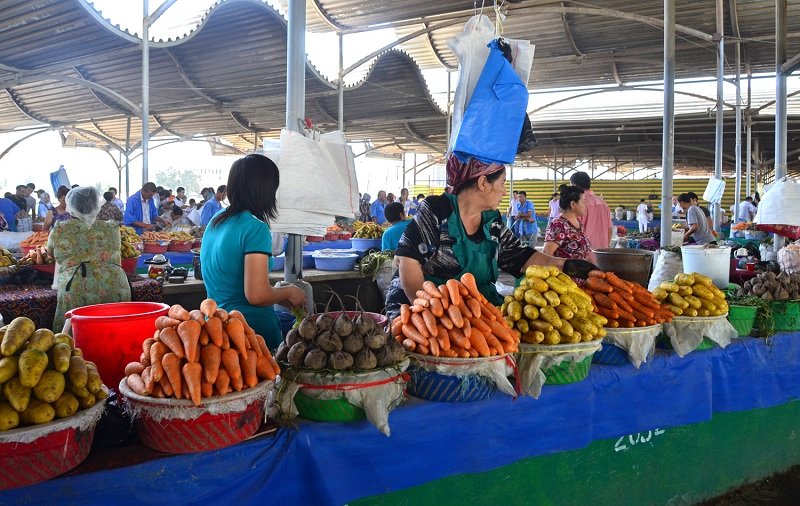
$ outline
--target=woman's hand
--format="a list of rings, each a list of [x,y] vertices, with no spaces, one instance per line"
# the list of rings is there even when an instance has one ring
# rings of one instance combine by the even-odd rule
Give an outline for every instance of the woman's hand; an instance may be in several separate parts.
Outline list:
[[[304,291],[296,286],[289,285],[281,288],[285,297],[283,305],[290,308],[301,307],[305,307],[307,299]]]

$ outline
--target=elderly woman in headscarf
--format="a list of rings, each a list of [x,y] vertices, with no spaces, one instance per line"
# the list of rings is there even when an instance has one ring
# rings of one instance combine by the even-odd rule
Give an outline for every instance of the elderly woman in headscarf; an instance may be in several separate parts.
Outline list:
[[[467,271],[475,276],[479,291],[492,303],[498,305],[504,301],[494,286],[500,270],[519,278],[530,265],[555,265],[572,277],[586,277],[589,271],[596,269],[595,265],[583,260],[557,258],[540,253],[522,244],[505,225],[497,208],[505,193],[506,172],[503,164],[489,164],[473,159],[463,163],[452,155],[446,164],[449,193],[438,196],[430,196],[420,203],[417,213],[404,231],[395,254],[399,261],[399,276],[394,279],[387,295],[387,312],[396,312],[400,305],[416,298],[416,292],[421,289],[424,281],[429,280],[438,285],[452,278],[459,278]]]
[[[370,213],[371,198],[370,194],[364,193],[361,197],[359,201],[359,211],[360,213],[359,220],[363,222],[367,222],[371,221],[371,211]]]
[[[56,267],[53,287],[58,290],[57,306],[53,327],[53,331],[61,331],[64,324],[64,315],[68,310],[83,306],[102,303],[130,301],[131,295],[127,277],[121,267],[120,230],[117,224],[96,219],[101,207],[100,195],[94,187],[78,187],[69,191],[66,197],[66,208],[72,219],[56,223],[48,238],[47,249],[56,260]]]

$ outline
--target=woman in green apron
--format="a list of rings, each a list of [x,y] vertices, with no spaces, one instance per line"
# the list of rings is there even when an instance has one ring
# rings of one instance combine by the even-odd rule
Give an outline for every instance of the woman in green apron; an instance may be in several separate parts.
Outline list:
[[[121,266],[121,254],[120,231],[118,223],[96,220],[101,205],[99,192],[93,187],[77,187],[66,193],[66,209],[72,219],[56,223],[48,238],[47,248],[55,260],[54,289],[58,290],[56,311],[53,327],[54,332],[60,332],[64,326],[65,314],[68,310],[92,304],[130,301],[131,295],[130,286],[126,275]]]
[[[405,230],[395,254],[399,259],[399,274],[393,281],[387,295],[387,314],[397,311],[400,305],[414,299],[426,280],[439,284],[468,272],[474,275],[481,293],[498,306],[503,300],[494,287],[500,269],[518,278],[529,265],[555,265],[572,277],[586,277],[589,271],[597,268],[584,260],[567,260],[542,254],[522,244],[504,224],[497,208],[505,193],[505,166],[497,164],[486,164],[473,159],[462,165],[452,156],[447,167],[448,183],[451,193],[426,198],[420,205],[417,214]]]

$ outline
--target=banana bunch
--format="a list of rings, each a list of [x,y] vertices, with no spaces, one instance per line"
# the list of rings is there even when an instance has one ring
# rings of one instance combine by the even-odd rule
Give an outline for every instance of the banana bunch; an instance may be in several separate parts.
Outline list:
[[[133,228],[125,226],[120,227],[121,241],[121,254],[122,258],[132,258],[141,255],[138,248],[142,243],[141,237],[138,236]]]
[[[675,276],[673,282],[664,281],[652,293],[658,301],[677,316],[695,317],[699,316],[704,317],[727,315],[728,306],[724,293],[715,286],[710,277],[697,273],[686,274],[681,272]]]
[[[6,249],[0,247],[0,268],[13,266],[17,264],[17,262],[13,255]]]
[[[364,223],[359,227],[357,228],[355,233],[353,237],[358,238],[373,239],[377,239],[382,237],[384,230],[379,224],[375,223]]]
[[[529,266],[525,273],[525,278],[515,290],[512,296],[505,297],[501,310],[509,326],[520,331],[522,335],[521,339],[522,343],[552,345],[585,342],[601,339],[606,335],[603,327],[607,322],[606,318],[593,312],[592,299],[575,284],[573,280],[555,267]]]
[[[176,241],[180,242],[189,241],[193,241],[195,237],[191,234],[186,232],[170,232],[171,241]]]

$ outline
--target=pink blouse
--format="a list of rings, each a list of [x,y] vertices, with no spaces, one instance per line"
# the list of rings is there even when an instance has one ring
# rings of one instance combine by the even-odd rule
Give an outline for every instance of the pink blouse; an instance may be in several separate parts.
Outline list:
[[[547,228],[544,241],[556,243],[558,246],[553,254],[554,256],[563,258],[591,260],[593,256],[590,242],[583,230],[582,226],[576,227],[563,215],[552,220]]]

